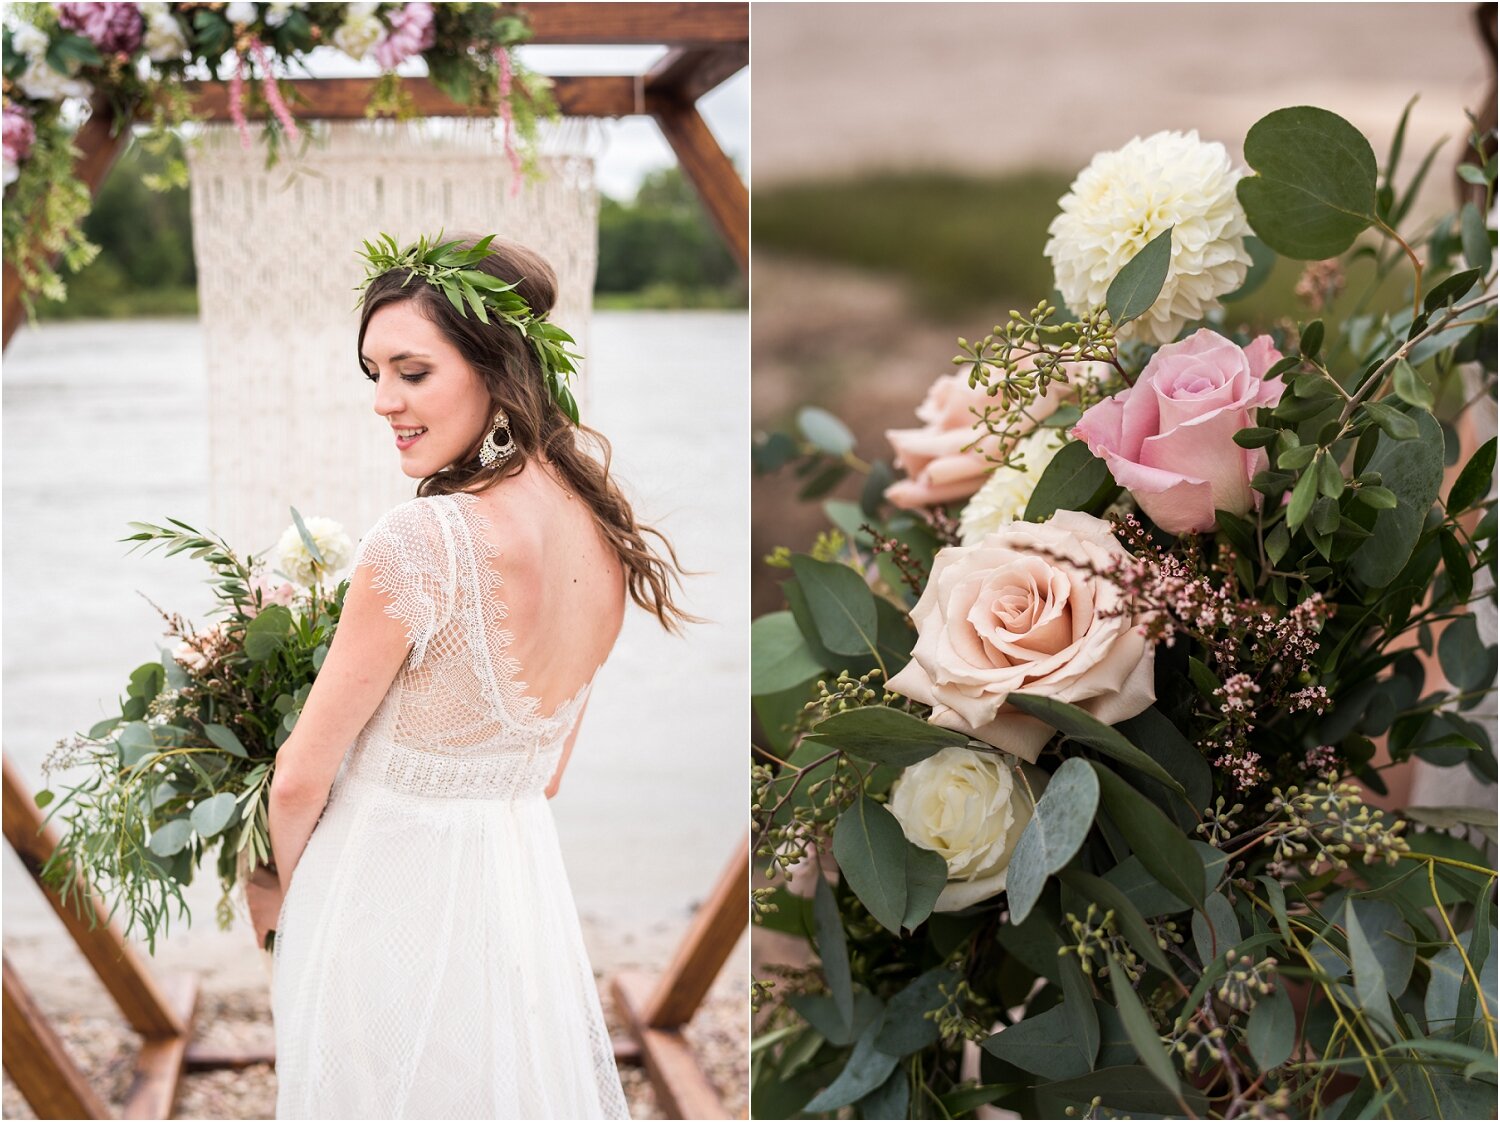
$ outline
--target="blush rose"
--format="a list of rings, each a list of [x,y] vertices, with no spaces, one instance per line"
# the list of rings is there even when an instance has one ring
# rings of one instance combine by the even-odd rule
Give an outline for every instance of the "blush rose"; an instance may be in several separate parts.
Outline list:
[[[973,545],[944,548],[937,554],[927,586],[911,614],[918,633],[910,662],[888,682],[890,690],[932,707],[930,722],[965,733],[1033,763],[1054,730],[1006,703],[1011,692],[1035,694],[1076,705],[1108,725],[1139,715],[1154,702],[1154,649],[1125,608],[1122,591],[1104,574],[1126,554],[1107,521],[1065,509],[1040,525],[1013,521]]]
[[[994,460],[1001,452],[999,441],[979,424],[986,408],[999,408],[999,398],[989,396],[985,387],[970,387],[967,374],[945,374],[934,381],[917,412],[922,428],[890,430],[886,434],[893,448],[897,464],[908,477],[894,482],[884,493],[889,502],[904,509],[915,509],[965,499],[977,492],[995,466]],[[1049,417],[1072,391],[1068,383],[1056,383],[1028,409],[1033,425]]]
[[[1216,509],[1244,515],[1261,497],[1249,487],[1251,478],[1269,464],[1264,449],[1243,449],[1232,441],[1236,431],[1255,425],[1255,409],[1279,404],[1284,390],[1280,377],[1264,378],[1266,371],[1282,357],[1267,336],[1261,336],[1244,348],[1206,328],[1185,339],[1159,348],[1134,384],[1088,409],[1073,430],[1108,467],[1116,482],[1128,489],[1146,515],[1160,528],[1171,533],[1207,532],[1217,528]]]

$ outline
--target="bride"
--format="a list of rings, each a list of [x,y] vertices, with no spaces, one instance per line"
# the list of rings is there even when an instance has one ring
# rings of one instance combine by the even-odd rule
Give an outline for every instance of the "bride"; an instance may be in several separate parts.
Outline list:
[[[270,802],[270,833],[282,898],[276,926],[273,1004],[278,1060],[278,1118],[627,1118],[626,1107],[547,801],[558,791],[594,676],[619,634],[627,593],[671,631],[691,618],[673,602],[670,583],[682,572],[666,539],[638,522],[608,473],[608,443],[577,420],[568,386],[570,338],[545,320],[556,295],[553,271],[536,253],[488,238],[429,244],[426,238],[398,253],[389,238],[369,246],[358,355],[407,476],[420,480],[417,497],[390,510],[360,542],[336,635],[292,734],[278,752]],[[586,434],[603,448],[602,464],[581,447]],[[647,546],[646,533],[657,536],[667,557]]]

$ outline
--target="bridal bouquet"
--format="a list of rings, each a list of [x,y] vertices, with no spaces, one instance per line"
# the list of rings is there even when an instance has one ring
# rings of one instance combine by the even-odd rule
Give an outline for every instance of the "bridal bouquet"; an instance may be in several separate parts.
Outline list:
[[[821,497],[851,470],[869,470],[860,502],[826,501],[831,526],[806,553],[775,552],[787,607],[753,623],[755,854],[770,883],[753,893],[759,924],[809,941],[812,965],[771,967],[756,984],[755,1117],[948,1118],[993,1106],[1029,1117],[1490,1117],[1496,1100],[1495,811],[1459,806],[1401,806],[1392,780],[1416,760],[1495,781],[1494,729],[1473,711],[1494,690],[1495,439],[1473,438],[1471,407],[1495,395],[1496,339],[1492,136],[1477,135],[1461,175],[1476,196],[1457,213],[1417,224],[1413,202],[1434,155],[1398,184],[1404,117],[1383,169],[1361,132],[1330,111],[1300,106],[1268,114],[1245,137],[1246,170],[1196,134],[1162,133],[1096,156],[1062,200],[1047,246],[1059,291],[977,340],[960,340],[955,372],[937,379],[918,412],[922,426],[888,433],[903,477],[855,457],[853,436],[832,414],[804,409],[796,431],[758,439],[757,470],[796,466],[805,497]],[[1303,261],[1304,322],[1243,323],[1234,303],[1268,278],[1280,258]]]
[[[294,508],[293,521],[277,546],[283,582],[268,581],[260,558],[241,559],[223,540],[170,518],[168,527],[132,522],[136,533],[125,539],[202,559],[211,569],[218,621],[200,630],[178,614],[162,612],[177,647],[132,671],[118,715],[100,721],[85,734],[61,742],[46,770],[82,768],[84,778],[58,798],[48,789],[35,796],[39,807],[55,804],[48,817],[60,816],[67,828],[44,869],[46,880],[81,907],[90,891],[109,901],[111,916],[123,906],[127,933],[138,926],[154,952],[156,936],[166,930],[173,901],[181,918],[188,912],[181,890],[213,852],[223,892],[218,919],[226,927],[232,918],[231,892],[241,876],[270,861],[268,802],[275,753],[291,732],[331,643],[348,583],[331,579],[352,557],[352,543],[337,522],[322,518],[303,519]]]

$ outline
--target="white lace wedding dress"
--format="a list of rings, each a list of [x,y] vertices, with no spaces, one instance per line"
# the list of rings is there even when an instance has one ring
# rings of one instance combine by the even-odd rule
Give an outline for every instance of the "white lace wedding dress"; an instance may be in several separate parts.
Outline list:
[[[629,1118],[545,792],[590,684],[551,714],[542,715],[513,657],[484,517],[471,494],[416,498],[389,511],[359,544],[354,564],[367,565],[415,644],[390,690],[343,762],[325,810],[298,864],[277,925],[273,995],[279,1085],[277,1118],[586,1119]]]

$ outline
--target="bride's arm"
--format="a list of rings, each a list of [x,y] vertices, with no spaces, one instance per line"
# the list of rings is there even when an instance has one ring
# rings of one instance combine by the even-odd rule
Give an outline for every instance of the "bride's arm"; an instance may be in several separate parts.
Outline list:
[[[272,849],[283,892],[289,887],[294,870],[322,812],[344,754],[379,705],[412,645],[402,621],[386,613],[387,599],[374,588],[370,568],[361,565],[353,573],[332,643],[294,728],[277,753],[271,791],[269,820]]]
[[[555,771],[545,790],[546,797],[550,799],[558,793],[563,772],[566,768],[585,714],[587,710],[590,699],[586,698],[567,740]]]

